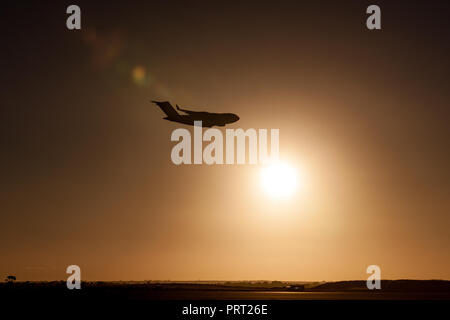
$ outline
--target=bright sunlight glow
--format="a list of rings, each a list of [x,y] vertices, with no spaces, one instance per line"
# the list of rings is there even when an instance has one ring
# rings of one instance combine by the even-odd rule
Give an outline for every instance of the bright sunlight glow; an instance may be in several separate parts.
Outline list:
[[[261,178],[262,188],[270,195],[277,198],[290,196],[295,190],[297,186],[297,179],[298,179],[296,170],[291,166],[287,164],[283,163],[275,163],[263,168],[261,174]]]

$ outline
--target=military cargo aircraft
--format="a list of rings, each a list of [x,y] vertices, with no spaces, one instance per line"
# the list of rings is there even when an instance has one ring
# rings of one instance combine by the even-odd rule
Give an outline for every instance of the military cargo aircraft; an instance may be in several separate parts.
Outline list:
[[[236,114],[230,113],[213,113],[202,111],[194,111],[183,109],[176,105],[177,110],[182,112],[186,114],[179,114],[168,101],[161,102],[157,101],[151,101],[154,103],[168,116],[162,119],[170,121],[190,125],[194,125],[194,121],[202,121],[202,127],[224,126],[227,124],[235,122],[240,119]]]

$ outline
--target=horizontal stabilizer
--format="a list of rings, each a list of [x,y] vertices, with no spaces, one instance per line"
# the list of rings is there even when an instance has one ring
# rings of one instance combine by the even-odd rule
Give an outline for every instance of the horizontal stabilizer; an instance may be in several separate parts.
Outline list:
[[[168,101],[161,102],[155,101],[151,101],[156,104],[157,104],[166,115],[170,118],[176,118],[180,116]]]

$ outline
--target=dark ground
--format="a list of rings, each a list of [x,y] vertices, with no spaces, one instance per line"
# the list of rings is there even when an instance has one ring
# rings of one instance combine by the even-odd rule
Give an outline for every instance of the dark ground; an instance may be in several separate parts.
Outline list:
[[[43,314],[58,317],[69,313],[75,316],[87,313],[102,317],[109,315],[131,318],[142,317],[150,319],[209,319],[207,315],[194,315],[186,316],[182,314],[183,308],[190,305],[197,306],[215,306],[224,311],[215,315],[213,319],[287,319],[313,315],[316,318],[335,318],[336,316],[348,318],[383,318],[389,312],[389,318],[403,318],[411,316],[420,316],[425,319],[434,314],[439,316],[447,313],[450,306],[450,281],[383,280],[381,284],[382,290],[367,290],[365,281],[348,281],[327,283],[244,282],[82,282],[80,290],[68,290],[65,281],[49,282],[21,282],[0,284],[0,306],[4,311],[8,308],[20,314],[34,315]],[[267,304],[269,315],[235,315],[225,314],[226,306],[233,304]]]
[[[298,282],[293,283],[276,281],[270,282],[155,282],[82,282],[81,290],[68,290],[65,281],[45,282],[27,282],[5,283],[0,284],[0,293],[10,299],[40,299],[46,297],[50,299],[110,300],[131,301],[170,300],[450,300],[450,281],[432,280],[383,280],[381,284],[382,290],[367,290],[365,281],[349,281],[318,283]]]

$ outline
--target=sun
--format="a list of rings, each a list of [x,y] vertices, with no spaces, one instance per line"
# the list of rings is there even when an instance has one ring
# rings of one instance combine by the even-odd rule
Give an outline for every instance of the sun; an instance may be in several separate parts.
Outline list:
[[[287,197],[293,194],[297,187],[298,179],[297,170],[293,167],[285,163],[274,163],[262,168],[261,175],[261,185],[264,191],[268,193],[271,196],[278,198],[282,198]]]

